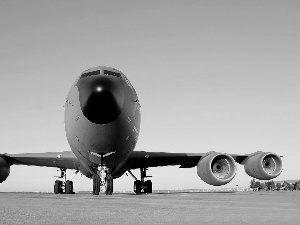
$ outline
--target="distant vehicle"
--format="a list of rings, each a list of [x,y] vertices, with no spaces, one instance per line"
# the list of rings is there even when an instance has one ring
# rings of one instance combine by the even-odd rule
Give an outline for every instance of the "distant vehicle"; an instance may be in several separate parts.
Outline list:
[[[140,103],[135,90],[127,78],[121,71],[108,67],[101,66],[84,71],[79,77],[69,91],[65,104],[65,129],[68,142],[72,151],[40,153],[10,154],[0,154],[0,182],[5,181],[10,172],[10,165],[28,165],[52,167],[58,167],[61,171],[61,180],[55,180],[54,189],[55,194],[64,193],[69,194],[73,193],[73,182],[66,179],[66,170],[71,169],[93,179],[93,194],[98,196],[101,187],[105,187],[105,193],[110,196],[113,192],[113,179],[120,177],[127,171],[135,178],[134,185],[134,193],[152,193],[152,183],[146,174],[147,168],[161,166],[178,165],[182,168],[189,168],[197,166],[197,173],[202,180],[211,185],[218,186],[226,184],[232,180],[236,173],[236,163],[244,165],[246,173],[255,178],[264,180],[273,179],[281,173],[282,167],[282,160],[278,155],[268,152],[257,152],[245,155],[231,154],[226,154],[214,152],[201,153],[197,154],[156,152],[134,151],[139,136],[141,119],[140,110]],[[137,179],[131,172],[132,169],[140,169],[141,178]]]

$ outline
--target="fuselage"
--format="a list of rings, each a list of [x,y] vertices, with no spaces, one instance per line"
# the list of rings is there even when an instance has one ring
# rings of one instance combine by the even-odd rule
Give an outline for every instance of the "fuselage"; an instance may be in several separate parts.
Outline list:
[[[134,149],[139,135],[140,125],[140,106],[137,95],[133,87],[123,73],[113,68],[107,67],[96,67],[83,72],[72,86],[68,94],[65,104],[65,128],[67,139],[72,150],[81,163],[80,171],[86,176],[91,177],[96,171],[99,165],[103,165],[110,168],[112,176],[116,175],[119,170]]]

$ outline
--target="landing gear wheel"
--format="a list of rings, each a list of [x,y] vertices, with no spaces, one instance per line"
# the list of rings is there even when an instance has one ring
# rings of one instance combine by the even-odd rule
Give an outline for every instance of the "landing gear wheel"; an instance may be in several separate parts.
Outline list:
[[[96,174],[94,174],[93,177],[93,195],[99,195],[100,189],[100,177]]]
[[[144,193],[152,193],[152,184],[151,180],[147,180],[146,182],[145,180],[145,186],[146,186],[144,191],[146,192]]]
[[[62,181],[58,180],[56,180],[54,186],[54,193],[57,194],[62,194],[63,193],[62,186]]]
[[[107,174],[106,179],[106,189],[105,194],[108,195],[112,195],[113,191],[113,179],[111,175],[109,174]]]
[[[140,180],[136,180],[134,183],[134,191],[136,194],[140,194],[141,193],[142,185],[141,181]]]
[[[68,194],[74,194],[73,189],[73,182],[69,180],[67,180],[65,184],[65,193]]]

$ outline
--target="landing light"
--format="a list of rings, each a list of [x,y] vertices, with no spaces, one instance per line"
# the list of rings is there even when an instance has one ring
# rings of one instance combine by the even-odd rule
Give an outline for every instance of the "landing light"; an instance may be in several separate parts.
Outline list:
[[[102,87],[97,87],[96,90],[97,92],[101,92],[102,91]]]

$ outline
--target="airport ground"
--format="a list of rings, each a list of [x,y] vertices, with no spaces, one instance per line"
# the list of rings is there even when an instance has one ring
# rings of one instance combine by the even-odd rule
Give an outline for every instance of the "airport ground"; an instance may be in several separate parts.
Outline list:
[[[0,193],[0,224],[115,224],[220,224],[224,225],[231,224],[270,224],[274,225],[279,224],[300,224],[300,191],[273,191],[251,192],[225,192],[221,193],[213,192],[163,192],[151,194],[137,195],[130,193],[115,193],[111,196],[107,196],[103,194],[96,196],[89,194],[61,195],[57,195],[46,193]]]

